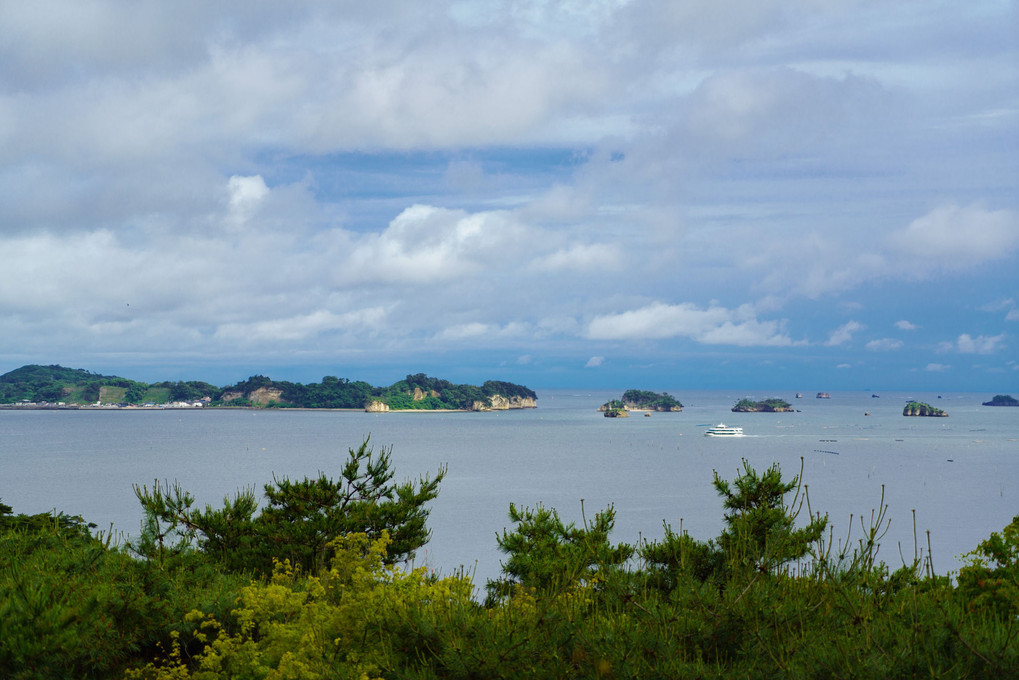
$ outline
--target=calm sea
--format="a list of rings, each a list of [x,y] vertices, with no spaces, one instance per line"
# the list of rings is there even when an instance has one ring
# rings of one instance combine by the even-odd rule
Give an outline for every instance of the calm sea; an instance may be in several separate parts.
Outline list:
[[[732,480],[744,459],[760,470],[777,461],[789,477],[802,469],[813,512],[828,513],[837,538],[856,540],[883,498],[892,522],[878,555],[894,568],[913,558],[916,543],[926,556],[929,535],[935,569],[943,574],[959,569],[959,556],[1019,514],[1019,409],[983,407],[988,394],[832,393],[829,399],[780,393],[672,390],[685,406],[682,413],[635,414],[626,419],[606,419],[595,409],[620,392],[542,391],[535,410],[482,413],[391,413],[243,410],[105,411],[0,411],[0,498],[17,512],[34,513],[57,509],[126,534],[136,533],[142,516],[131,485],[176,479],[203,503],[217,504],[240,488],[260,486],[275,475],[293,478],[338,472],[348,450],[368,435],[376,446],[392,446],[397,479],[413,478],[449,467],[430,517],[433,538],[416,560],[446,575],[464,566],[479,585],[500,572],[496,535],[506,528],[508,504],[554,506],[565,520],[578,522],[611,504],[617,512],[614,540],[630,542],[662,536],[664,521],[703,540],[716,536],[721,528],[721,504],[711,484],[713,470]],[[787,398],[799,412],[779,414],[734,414],[728,409],[743,396]],[[902,417],[900,410],[911,397],[947,410],[949,418]],[[706,427],[720,422],[743,427],[747,437],[727,439],[703,437]]]

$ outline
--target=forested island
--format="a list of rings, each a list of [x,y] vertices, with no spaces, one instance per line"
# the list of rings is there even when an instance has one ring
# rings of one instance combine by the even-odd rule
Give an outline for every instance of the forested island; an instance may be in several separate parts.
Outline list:
[[[13,679],[230,680],[237,678],[401,678],[467,680],[474,678],[582,679],[702,678],[712,680],[791,678],[1009,678],[1019,666],[1016,620],[1019,615],[1019,517],[975,546],[955,578],[936,574],[929,553],[903,557],[898,569],[878,558],[887,505],[855,536],[833,545],[826,515],[799,514],[806,488],[775,465],[758,471],[745,461],[733,480],[713,475],[723,511],[719,536],[704,541],[665,525],[664,537],[629,544],[613,540],[614,506],[588,515],[581,526],[562,520],[555,508],[509,506],[509,526],[494,538],[504,558],[498,577],[475,585],[469,569],[443,575],[408,561],[427,542],[429,507],[446,471],[396,485],[388,449],[375,450],[365,442],[337,464],[339,475],[292,480],[274,476],[261,493],[240,491],[221,506],[198,506],[190,493],[176,482],[134,487],[145,518],[140,536],[120,546],[76,515],[18,514],[0,501],[0,677]]]
[[[940,417],[948,417],[948,413],[943,410],[922,402],[912,401],[905,405],[902,416]]]
[[[989,401],[983,403],[984,406],[1004,406],[1019,407],[1019,401],[1010,395],[997,395]]]
[[[620,400],[611,400],[600,407],[599,411],[603,412],[603,416],[610,418],[624,418],[629,417],[629,412],[624,403]]]
[[[666,392],[660,393],[645,390],[627,389],[619,400],[612,400],[601,406],[598,410],[605,412],[622,410],[627,411],[643,411],[678,412],[682,410],[683,404]]]
[[[479,386],[456,384],[420,373],[412,375],[387,387],[375,387],[366,382],[326,376],[318,383],[303,384],[286,381],[275,381],[265,376],[256,375],[230,386],[220,387],[201,381],[184,381],[148,383],[59,366],[28,365],[0,376],[0,405],[42,408],[75,408],[100,405],[111,407],[255,407],[333,409],[363,409],[374,412],[396,410],[447,410],[476,411],[536,407],[537,394],[527,387],[507,382],[491,380]]]
[[[731,410],[733,412],[790,412],[794,410],[789,403],[783,400],[776,398],[771,398],[759,401],[755,401],[748,398],[738,400]]]

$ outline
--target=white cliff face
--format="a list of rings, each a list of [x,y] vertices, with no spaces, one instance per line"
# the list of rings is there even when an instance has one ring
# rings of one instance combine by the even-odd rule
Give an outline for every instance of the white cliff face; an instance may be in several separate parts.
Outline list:
[[[434,397],[438,397],[441,395],[439,393],[433,390],[426,393],[418,387],[415,387],[411,396],[414,401],[420,401],[424,399],[428,396]]]
[[[369,400],[365,406],[365,412],[374,413],[391,411],[389,405],[379,400]]]
[[[267,405],[274,402],[278,403],[282,401],[282,390],[274,388],[269,388],[263,387],[246,394],[238,391],[234,392],[227,392],[222,395],[221,401],[226,403],[246,396],[254,405]]]
[[[475,401],[471,410],[477,411],[488,410],[504,410],[526,408],[537,408],[536,399],[531,397],[522,397],[516,396],[507,398],[500,395],[493,395],[490,399],[490,405],[479,401]]]
[[[518,397],[520,396],[510,398],[510,408],[537,408],[536,398],[532,397]]]
[[[248,395],[253,404],[264,405],[274,402],[278,403],[281,401],[282,391],[281,389],[263,387],[256,390]]]

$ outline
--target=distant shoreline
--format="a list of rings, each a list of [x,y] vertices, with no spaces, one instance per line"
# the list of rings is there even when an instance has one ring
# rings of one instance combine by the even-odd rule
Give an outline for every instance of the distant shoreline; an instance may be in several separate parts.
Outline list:
[[[367,413],[381,414],[388,413],[473,413],[491,411],[518,410],[529,410],[521,408],[499,409],[488,409],[484,411],[477,411],[465,409],[394,409],[372,412],[362,408],[332,408],[233,406],[206,406],[202,407],[184,406],[114,406],[74,405],[49,405],[33,404],[29,405],[9,404],[0,404],[0,410],[17,411],[122,411],[215,411],[238,410],[276,412],[309,411]]]

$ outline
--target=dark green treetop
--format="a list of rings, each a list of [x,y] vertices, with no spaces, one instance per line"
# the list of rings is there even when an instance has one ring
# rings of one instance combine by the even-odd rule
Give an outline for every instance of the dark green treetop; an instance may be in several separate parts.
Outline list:
[[[497,538],[499,550],[509,556],[502,566],[503,577],[486,583],[489,605],[511,596],[515,588],[520,587],[546,592],[567,590],[576,585],[591,583],[596,576],[622,567],[634,552],[634,547],[627,544],[611,544],[608,537],[614,525],[615,512],[612,506],[596,514],[592,523],[584,519],[582,528],[563,521],[556,510],[539,505],[535,508],[519,508],[512,503],[509,508],[509,518],[516,526],[512,532],[505,530]]]
[[[676,399],[666,392],[660,393],[656,393],[651,391],[634,389],[627,389],[622,396],[622,401],[628,404],[633,404],[636,409],[643,409],[647,408],[661,410],[680,410],[683,405]]]
[[[723,501],[724,515],[724,529],[717,539],[700,542],[681,532],[676,534],[667,524],[664,539],[648,542],[641,550],[641,556],[648,564],[651,583],[667,590],[674,589],[684,578],[719,583],[734,577],[743,578],[757,574],[779,573],[790,564],[811,554],[827,526],[827,517],[810,516],[805,526],[797,528],[796,524],[805,499],[805,493],[801,495],[799,474],[788,481],[783,480],[779,466],[775,463],[761,474],[744,459],[742,469],[731,483],[725,480],[715,471],[713,485]],[[786,497],[794,491],[792,499]]]
[[[141,536],[131,549],[149,559],[160,559],[168,554],[197,549],[207,554],[230,571],[251,571],[271,575],[274,558],[290,560],[292,564],[312,573],[327,565],[331,555],[329,544],[337,536],[362,532],[375,539],[387,531],[391,539],[388,558],[391,563],[409,559],[428,540],[427,503],[435,498],[446,470],[442,467],[434,478],[426,476],[414,482],[394,483],[390,448],[374,452],[366,438],[358,449],[351,448],[338,480],[321,473],[318,477],[295,481],[277,478],[264,486],[264,506],[261,511],[253,489],[238,492],[233,499],[226,497],[222,508],[195,509],[193,496],[176,484],[154,482],[153,487],[135,486],[135,492],[146,514]]]
[[[747,398],[743,398],[736,402],[731,410],[734,412],[778,412],[791,410],[791,405],[787,402],[781,399],[775,398],[770,398],[758,401]]]

